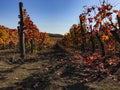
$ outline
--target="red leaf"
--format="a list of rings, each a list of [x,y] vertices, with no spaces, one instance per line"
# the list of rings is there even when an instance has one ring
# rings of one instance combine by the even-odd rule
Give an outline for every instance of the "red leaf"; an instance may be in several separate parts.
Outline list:
[[[93,22],[93,18],[88,18],[88,19],[90,23]]]

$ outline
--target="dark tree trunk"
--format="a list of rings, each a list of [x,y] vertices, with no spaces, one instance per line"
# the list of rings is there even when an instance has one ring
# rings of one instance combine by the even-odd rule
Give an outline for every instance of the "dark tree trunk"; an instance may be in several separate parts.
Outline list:
[[[90,40],[92,44],[92,52],[94,53],[95,52],[95,48],[94,37],[91,35],[92,31],[90,34]]]
[[[105,56],[105,52],[104,45],[101,40],[99,35],[98,34],[97,32],[96,35],[96,36],[100,44],[102,53],[102,56]]]
[[[120,18],[117,14],[117,19],[119,27],[120,30]]]
[[[115,32],[118,30],[113,30],[115,31],[111,31],[111,32],[117,42],[118,41],[120,44],[120,39],[118,34]]]
[[[34,53],[34,45],[33,40],[30,41],[31,47],[31,53]]]
[[[120,16],[119,18],[117,14],[117,19],[119,27],[119,29],[113,25],[113,22],[111,20],[111,25],[116,29],[112,31],[111,32],[117,42],[118,41],[120,44],[120,38],[118,34],[117,35],[117,30],[120,30]]]
[[[83,25],[83,21],[81,19],[80,21],[81,29],[80,27],[82,34],[82,40],[81,51],[84,52],[85,52],[85,33],[82,23]]]

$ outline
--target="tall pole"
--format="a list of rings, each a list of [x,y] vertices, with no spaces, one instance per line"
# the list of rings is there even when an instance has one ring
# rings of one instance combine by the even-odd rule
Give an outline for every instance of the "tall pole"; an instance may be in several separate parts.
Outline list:
[[[23,7],[23,3],[21,1],[19,4],[20,18],[19,16],[20,20],[20,25],[18,27],[19,38],[20,46],[20,56],[23,60],[25,56],[25,42],[24,29],[24,17],[23,13],[24,15],[23,11],[24,11]]]

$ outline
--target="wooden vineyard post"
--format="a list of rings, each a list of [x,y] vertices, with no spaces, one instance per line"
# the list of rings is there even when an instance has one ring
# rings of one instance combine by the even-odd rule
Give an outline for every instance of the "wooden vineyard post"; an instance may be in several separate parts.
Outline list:
[[[19,4],[19,9],[20,13],[19,17],[20,15],[19,19],[20,17],[20,25],[18,27],[19,38],[20,48],[20,56],[23,60],[25,56],[25,42],[24,29],[24,20],[23,9],[24,11],[23,7],[23,3],[21,1]]]

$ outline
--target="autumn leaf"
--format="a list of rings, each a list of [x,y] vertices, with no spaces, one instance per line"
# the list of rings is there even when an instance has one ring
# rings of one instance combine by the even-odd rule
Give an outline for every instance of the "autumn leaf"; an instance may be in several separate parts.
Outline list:
[[[88,18],[88,19],[90,23],[93,22],[93,18]]]
[[[118,13],[118,17],[120,17],[120,10]]]
[[[105,41],[109,39],[109,36],[107,35],[103,35],[102,37],[102,41]]]

